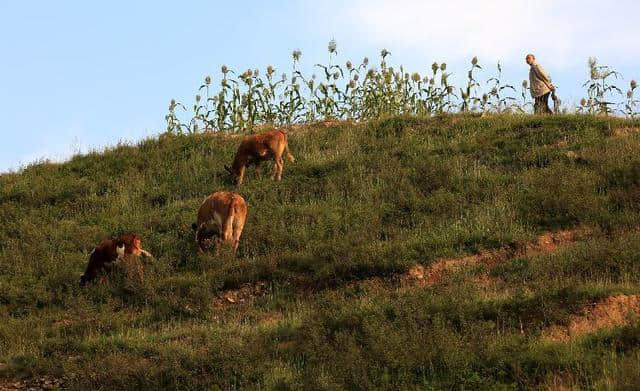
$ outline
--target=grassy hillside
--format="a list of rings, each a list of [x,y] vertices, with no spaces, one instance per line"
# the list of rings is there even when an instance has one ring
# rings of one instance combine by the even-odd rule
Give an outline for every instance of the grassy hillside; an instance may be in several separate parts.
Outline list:
[[[198,256],[190,226],[201,201],[213,191],[233,188],[222,166],[230,162],[239,138],[212,135],[166,136],[79,157],[63,164],[35,164],[18,173],[0,176],[0,379],[0,386],[36,378],[63,379],[65,387],[80,389],[148,388],[223,389],[521,389],[556,388],[636,389],[640,387],[640,325],[633,319],[640,282],[640,122],[582,116],[491,116],[485,117],[447,116],[428,119],[392,118],[363,125],[310,126],[290,131],[289,141],[296,163],[286,163],[283,182],[255,178],[252,169],[239,191],[249,203],[249,216],[237,258],[224,251],[218,256]],[[80,288],[77,284],[91,250],[102,238],[136,231],[156,260],[146,265],[144,282],[122,268],[113,274],[109,284]],[[539,235],[559,231],[569,233],[545,238]],[[605,306],[617,305],[617,319]],[[554,338],[554,330],[564,330],[564,338]]]

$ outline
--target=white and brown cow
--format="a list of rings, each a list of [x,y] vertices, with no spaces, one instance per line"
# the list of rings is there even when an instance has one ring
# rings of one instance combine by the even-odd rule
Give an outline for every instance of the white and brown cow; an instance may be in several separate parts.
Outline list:
[[[99,276],[102,283],[106,281],[106,275],[112,268],[114,264],[121,260],[134,264],[141,279],[143,278],[143,271],[142,266],[134,257],[142,256],[147,257],[153,257],[150,253],[142,249],[141,240],[136,234],[127,234],[116,238],[103,240],[92,252],[85,272],[81,277],[80,284],[84,285]]]
[[[199,247],[199,251],[204,253],[208,248],[208,242],[213,239],[216,245],[216,252],[221,242],[226,242],[231,244],[234,252],[237,250],[247,215],[248,208],[246,203],[242,196],[236,193],[221,191],[212,194],[205,199],[198,210],[197,221],[191,226],[196,232],[195,237]]]
[[[256,165],[256,173],[259,177],[259,167],[262,161],[273,159],[275,163],[272,178],[281,181],[284,164],[282,156],[285,152],[290,163],[295,160],[288,147],[287,133],[281,130],[275,130],[270,132],[245,137],[238,148],[231,167],[224,166],[227,171],[234,177],[237,185],[242,184],[244,178],[246,167],[252,164]]]

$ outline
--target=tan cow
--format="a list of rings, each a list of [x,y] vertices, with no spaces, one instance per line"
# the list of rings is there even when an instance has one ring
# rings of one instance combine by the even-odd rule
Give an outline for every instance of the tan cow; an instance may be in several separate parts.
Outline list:
[[[276,130],[266,133],[244,137],[237,151],[231,167],[224,166],[227,171],[234,177],[237,185],[242,184],[244,177],[246,167],[252,164],[256,165],[256,175],[260,176],[259,167],[260,163],[264,161],[273,159],[275,163],[272,179],[281,180],[284,164],[282,156],[285,152],[290,163],[295,160],[289,150],[288,145],[287,133],[281,130]]]
[[[212,194],[203,201],[198,211],[197,222],[191,226],[196,232],[195,239],[198,244],[200,253],[208,249],[208,241],[213,239],[216,245],[216,252],[220,243],[224,241],[232,244],[234,252],[237,250],[248,211],[247,205],[243,197],[236,193],[221,191]]]

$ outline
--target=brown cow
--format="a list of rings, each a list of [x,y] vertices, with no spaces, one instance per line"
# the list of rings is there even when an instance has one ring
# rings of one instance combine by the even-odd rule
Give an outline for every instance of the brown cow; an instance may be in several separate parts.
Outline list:
[[[284,162],[281,154],[286,153],[288,159],[291,163],[295,160],[289,150],[288,146],[287,133],[281,130],[275,130],[270,132],[245,137],[242,141],[238,149],[232,164],[231,168],[225,165],[225,169],[233,176],[238,185],[242,184],[244,177],[246,167],[252,164],[256,165],[256,175],[260,176],[259,166],[262,161],[273,159],[275,161],[274,172],[272,177],[281,180]]]
[[[197,222],[191,226],[196,232],[196,242],[198,243],[200,252],[204,252],[208,247],[206,242],[213,238],[216,244],[216,252],[221,241],[230,242],[235,253],[238,247],[240,238],[245,222],[248,208],[244,199],[238,193],[220,191],[212,194],[203,201],[198,211]]]
[[[81,276],[80,285],[84,285],[99,276],[104,284],[106,274],[110,271],[114,264],[122,258],[127,262],[134,262],[133,257],[143,256],[148,257],[152,257],[152,255],[141,247],[141,240],[136,234],[127,234],[117,238],[104,240],[92,251],[85,273]],[[141,264],[137,263],[137,270],[141,280],[143,277],[143,270]]]

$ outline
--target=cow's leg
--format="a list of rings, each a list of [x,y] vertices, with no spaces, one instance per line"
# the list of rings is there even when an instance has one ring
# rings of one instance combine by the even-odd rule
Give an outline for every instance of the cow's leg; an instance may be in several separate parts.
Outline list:
[[[218,256],[219,254],[220,249],[221,245],[223,242],[220,237],[217,237],[215,240],[215,245],[214,256]]]
[[[234,254],[235,254],[239,246],[240,239],[243,229],[245,222],[246,215],[237,215],[233,225],[233,248]]]
[[[244,177],[245,173],[246,166],[242,166],[239,171],[239,173],[237,179],[237,185],[241,185],[243,182]]]
[[[204,231],[202,224],[198,229],[196,233],[196,239],[198,246],[198,252],[199,254],[203,254],[206,250],[205,246]]]
[[[222,233],[220,236],[220,240],[227,243],[231,241],[233,237],[233,225],[235,220],[235,216],[231,215],[232,216],[228,216],[223,227],[222,228]]]
[[[198,243],[198,252],[199,254],[203,254],[205,251],[204,245],[204,241],[203,239],[199,239],[197,243]]]
[[[255,166],[255,170],[256,176],[259,180],[261,177],[261,161],[256,161]]]
[[[281,156],[277,158],[278,166],[278,171],[277,180],[281,181],[283,170],[283,165],[284,163],[282,158]]]
[[[277,160],[278,159],[274,158],[274,166],[273,173],[271,177],[272,180],[275,180],[277,176],[278,170],[278,165]]]
[[[277,153],[274,153],[274,172],[272,178],[272,179],[279,180],[281,179],[282,171],[283,164],[282,155]]]
[[[283,172],[284,166],[283,157],[282,157],[285,150],[287,146],[286,135],[281,142],[279,142],[275,150],[274,157],[276,160],[278,164],[278,175],[276,179],[281,180]]]
[[[136,260],[138,276],[139,276],[140,281],[143,281],[144,279],[144,273],[142,265],[142,263],[140,260]]]
[[[204,239],[199,242],[199,248],[198,252],[199,254],[203,254],[207,252],[210,248],[212,241],[215,245],[215,239],[213,238],[206,238],[208,239]]]

